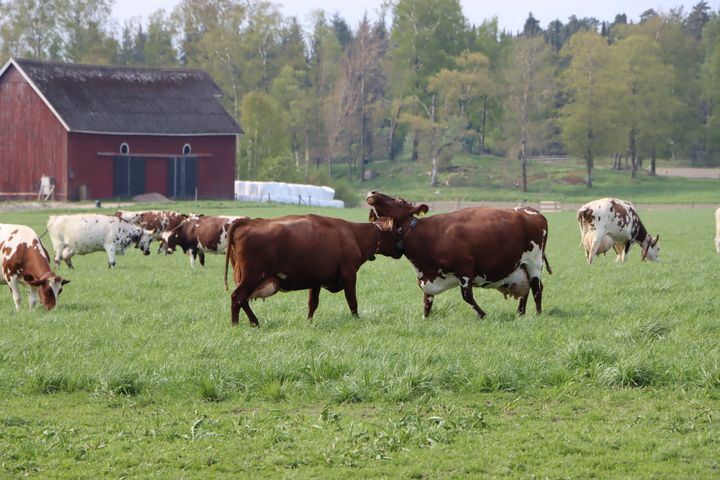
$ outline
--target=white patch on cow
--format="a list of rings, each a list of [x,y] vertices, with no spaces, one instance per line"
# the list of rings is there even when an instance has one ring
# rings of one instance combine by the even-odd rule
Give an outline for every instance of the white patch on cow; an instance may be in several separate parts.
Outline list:
[[[437,276],[433,281],[420,280],[420,286],[424,293],[434,296],[452,288],[459,286],[460,284],[459,278],[452,274],[443,274],[443,276]]]
[[[283,280],[287,279],[287,275],[281,272],[279,273],[277,273],[277,277]]]
[[[467,288],[470,284],[470,278],[465,276],[461,278],[460,286],[464,288]]]

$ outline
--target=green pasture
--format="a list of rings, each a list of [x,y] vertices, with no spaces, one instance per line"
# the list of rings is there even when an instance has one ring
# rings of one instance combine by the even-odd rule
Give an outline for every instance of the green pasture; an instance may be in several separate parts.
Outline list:
[[[437,297],[430,320],[422,319],[422,297],[409,261],[382,257],[361,267],[358,279],[359,319],[350,316],[343,295],[323,291],[313,325],[306,324],[307,292],[284,293],[252,304],[262,326],[250,329],[243,314],[239,328],[230,326],[229,293],[222,290],[223,257],[207,255],[206,266],[191,270],[186,256],[143,255],[132,249],[109,271],[104,252],[74,258],[75,270],[59,269],[69,280],[55,311],[28,310],[25,291],[22,311],[16,314],[8,289],[0,291],[0,478],[317,478],[717,478],[720,473],[720,309],[718,290],[720,259],[714,248],[714,221],[712,209],[641,210],[648,231],[661,234],[661,263],[641,262],[637,246],[623,265],[601,256],[591,267],[583,259],[574,213],[549,214],[548,258],[554,273],[544,276],[544,314],[536,315],[530,300],[526,317],[515,316],[516,302],[492,290],[476,290],[475,298],[489,316],[480,321],[455,289]],[[266,216],[306,212],[298,207],[252,207],[218,202],[169,206],[185,211]],[[0,223],[27,223],[41,233],[50,212],[0,213]],[[366,209],[314,209],[318,213],[365,221]]]
[[[376,190],[415,199],[481,201],[495,200],[514,201],[529,201],[552,200],[581,204],[592,198],[611,196],[630,199],[636,203],[720,203],[720,178],[704,179],[652,176],[639,172],[636,179],[631,179],[629,170],[615,171],[610,169],[611,159],[599,159],[593,172],[593,187],[591,191],[584,185],[585,169],[583,161],[578,159],[570,159],[547,162],[530,161],[528,168],[528,192],[522,192],[519,160],[514,159],[488,156],[458,156],[439,173],[439,185],[432,190],[429,186],[429,167],[427,162],[393,161],[374,162],[367,167],[378,175],[368,182],[354,184],[355,189],[361,192]]]

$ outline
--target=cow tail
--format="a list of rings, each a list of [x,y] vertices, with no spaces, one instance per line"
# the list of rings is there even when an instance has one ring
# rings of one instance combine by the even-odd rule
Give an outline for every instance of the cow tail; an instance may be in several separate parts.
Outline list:
[[[43,237],[48,233],[48,229],[46,228],[44,232],[38,237],[41,241]]]
[[[543,255],[542,255],[548,274],[552,274],[552,270],[550,266],[547,258],[544,251],[543,250]]]
[[[248,219],[246,218],[239,218],[234,220],[231,224],[228,229],[227,238],[227,243],[225,259],[225,264],[224,285],[225,291],[228,291],[228,283],[227,279],[229,260],[232,253],[234,242],[234,233],[236,229],[242,222]]]
[[[225,259],[225,264],[224,279],[223,279],[225,291],[228,291],[228,283],[227,279],[229,260],[233,246],[233,238],[235,227],[235,221],[233,221],[228,229],[227,239],[227,243]]]

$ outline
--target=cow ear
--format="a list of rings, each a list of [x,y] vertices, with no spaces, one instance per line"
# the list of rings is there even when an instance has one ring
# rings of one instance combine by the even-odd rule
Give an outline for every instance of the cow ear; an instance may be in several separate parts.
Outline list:
[[[71,282],[70,281],[70,280],[65,279],[61,279],[61,285],[65,285]]]
[[[394,220],[389,217],[383,217],[373,221],[373,224],[380,230],[385,232],[389,232],[393,230],[394,224]]]
[[[413,213],[417,215],[422,215],[426,214],[429,210],[429,206],[425,204],[421,204],[413,210]]]
[[[653,242],[652,243],[653,245],[657,245],[659,241],[659,233],[655,238]]]

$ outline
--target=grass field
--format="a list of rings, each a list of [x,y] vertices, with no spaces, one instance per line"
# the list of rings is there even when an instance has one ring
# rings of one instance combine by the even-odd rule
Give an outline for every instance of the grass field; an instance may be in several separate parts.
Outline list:
[[[530,161],[528,169],[529,192],[522,192],[519,162],[511,159],[486,156],[459,156],[452,160],[451,167],[439,173],[439,186],[434,189],[429,189],[429,166],[422,162],[374,162],[367,167],[377,173],[378,177],[362,184],[355,184],[356,191],[365,192],[372,190],[386,191],[412,199],[483,201],[491,200],[522,201],[554,200],[583,204],[590,198],[601,198],[607,196],[632,199],[635,203],[716,203],[720,200],[720,179],[694,179],[674,177],[651,177],[641,171],[636,179],[631,179],[628,170],[614,171],[610,169],[610,160],[601,159],[597,161],[593,176],[593,187],[590,192],[584,183],[585,173],[584,162],[573,159],[551,162]]]
[[[118,258],[116,270],[108,271],[104,253],[74,258],[75,270],[59,269],[70,280],[53,312],[27,310],[27,296],[23,293],[24,310],[16,314],[7,288],[0,293],[0,477],[69,478],[591,478],[717,478],[720,473],[720,304],[718,289],[720,255],[715,254],[713,214],[709,209],[640,211],[649,232],[661,234],[661,263],[640,262],[637,246],[623,265],[603,256],[590,267],[583,260],[574,213],[550,214],[548,257],[555,274],[545,275],[544,314],[516,317],[516,303],[491,290],[476,291],[475,298],[489,316],[479,321],[456,289],[437,297],[430,320],[422,320],[422,296],[408,261],[382,258],[364,265],[358,276],[359,319],[350,316],[343,295],[323,292],[313,325],[306,325],[306,292],[280,294],[253,305],[262,327],[251,329],[243,315],[239,328],[230,327],[229,294],[222,289],[223,257],[208,256],[205,267],[190,271],[188,259],[182,255],[142,257],[135,249]],[[271,216],[302,212],[297,207],[245,207],[223,203],[172,206],[205,213]],[[49,212],[0,213],[1,223],[26,223],[42,233]],[[315,211],[363,222],[367,217],[366,209]]]

